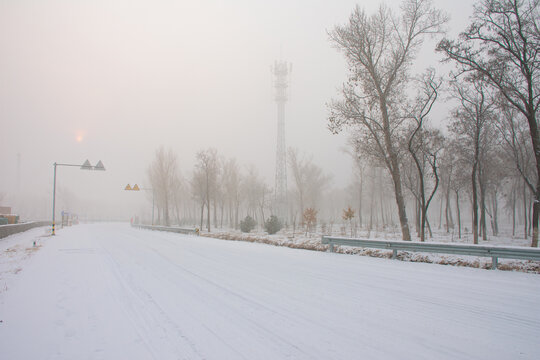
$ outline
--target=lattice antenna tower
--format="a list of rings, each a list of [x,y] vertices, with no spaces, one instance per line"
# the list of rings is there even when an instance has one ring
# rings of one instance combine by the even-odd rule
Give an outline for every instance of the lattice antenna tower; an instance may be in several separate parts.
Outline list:
[[[282,61],[276,60],[271,69],[274,76],[275,98],[277,106],[277,135],[276,158],[275,193],[275,204],[274,208],[277,216],[282,220],[287,220],[287,169],[286,152],[285,129],[284,125],[285,119],[285,104],[288,99],[287,93],[287,89],[289,85],[290,75],[292,68],[292,64]]]

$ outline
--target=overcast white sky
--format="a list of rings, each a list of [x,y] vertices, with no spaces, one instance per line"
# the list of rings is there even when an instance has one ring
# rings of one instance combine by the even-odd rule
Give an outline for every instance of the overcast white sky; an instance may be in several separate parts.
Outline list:
[[[335,24],[344,24],[356,3],[371,11],[378,7],[379,1],[324,0],[274,1],[250,0],[194,1],[136,0],[52,1],[0,0],[0,193],[8,194],[8,203],[17,189],[25,193],[50,202],[54,162],[81,163],[88,158],[93,164],[101,159],[107,168],[106,173],[88,173],[69,168],[60,169],[59,184],[81,198],[91,199],[100,205],[119,203],[132,204],[131,195],[121,191],[125,183],[144,183],[148,166],[160,144],[177,151],[183,175],[187,176],[193,167],[195,154],[200,148],[215,147],[221,155],[237,158],[242,165],[254,164],[272,187],[274,176],[277,107],[274,103],[270,65],[280,58],[293,64],[290,98],[286,108],[286,143],[314,156],[314,161],[333,175],[335,186],[345,186],[351,178],[350,159],[340,151],[348,137],[332,135],[326,128],[327,102],[336,95],[336,89],[346,78],[344,58],[329,43],[327,33]],[[434,4],[450,14],[452,20],[449,26],[453,35],[465,28],[472,8],[472,0],[438,1]],[[420,60],[421,64],[436,65],[438,60],[432,50],[435,43],[428,43]],[[21,159],[21,183],[17,185],[17,153]],[[392,7],[400,2],[387,1]]]

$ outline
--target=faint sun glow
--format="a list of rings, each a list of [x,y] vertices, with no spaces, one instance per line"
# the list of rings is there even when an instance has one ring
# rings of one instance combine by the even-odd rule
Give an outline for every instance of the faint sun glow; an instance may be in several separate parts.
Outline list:
[[[82,134],[78,134],[76,137],[76,141],[80,143],[81,142],[83,141],[83,136]]]

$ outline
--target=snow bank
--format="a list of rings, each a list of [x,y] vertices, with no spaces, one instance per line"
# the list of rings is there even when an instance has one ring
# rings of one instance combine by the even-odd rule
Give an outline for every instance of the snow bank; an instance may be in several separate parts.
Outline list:
[[[321,251],[328,251],[328,246],[321,244],[321,238],[322,234],[310,234],[302,233],[291,236],[291,232],[283,231],[274,235],[269,235],[263,232],[243,233],[239,231],[229,230],[218,230],[211,233],[205,232],[201,232],[201,236],[227,240],[242,241],[260,243],[308,250]],[[487,269],[491,269],[491,258],[457,255],[445,255],[437,254],[399,251],[397,258],[402,261],[431,263],[435,264],[459,266]],[[504,259],[500,258],[498,268],[500,270],[516,271],[540,274],[540,261]],[[350,254],[383,258],[392,258],[392,251],[341,246],[335,246],[335,252],[345,254]],[[523,242],[504,242],[499,238],[493,243],[488,245],[503,245],[508,247],[508,243],[515,247]],[[435,238],[437,242],[448,243],[448,237],[439,236]],[[386,233],[385,239],[400,240],[398,239],[393,239]]]

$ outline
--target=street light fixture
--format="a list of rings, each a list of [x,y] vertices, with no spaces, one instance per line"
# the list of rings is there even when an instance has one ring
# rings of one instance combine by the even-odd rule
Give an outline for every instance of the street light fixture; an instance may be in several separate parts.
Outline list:
[[[124,189],[124,190],[131,191],[138,191],[143,190],[152,191],[152,227],[154,224],[154,189],[152,188],[146,188],[140,187],[136,184],[133,185],[133,187],[129,184],[128,183]]]
[[[81,165],[75,164],[53,163],[54,169],[54,176],[53,199],[53,204],[52,227],[52,235],[55,235],[55,203],[56,183],[56,178],[57,166],[80,167],[81,170],[91,170],[104,171],[106,170],[101,160],[99,160],[96,166],[92,166],[88,159]]]

